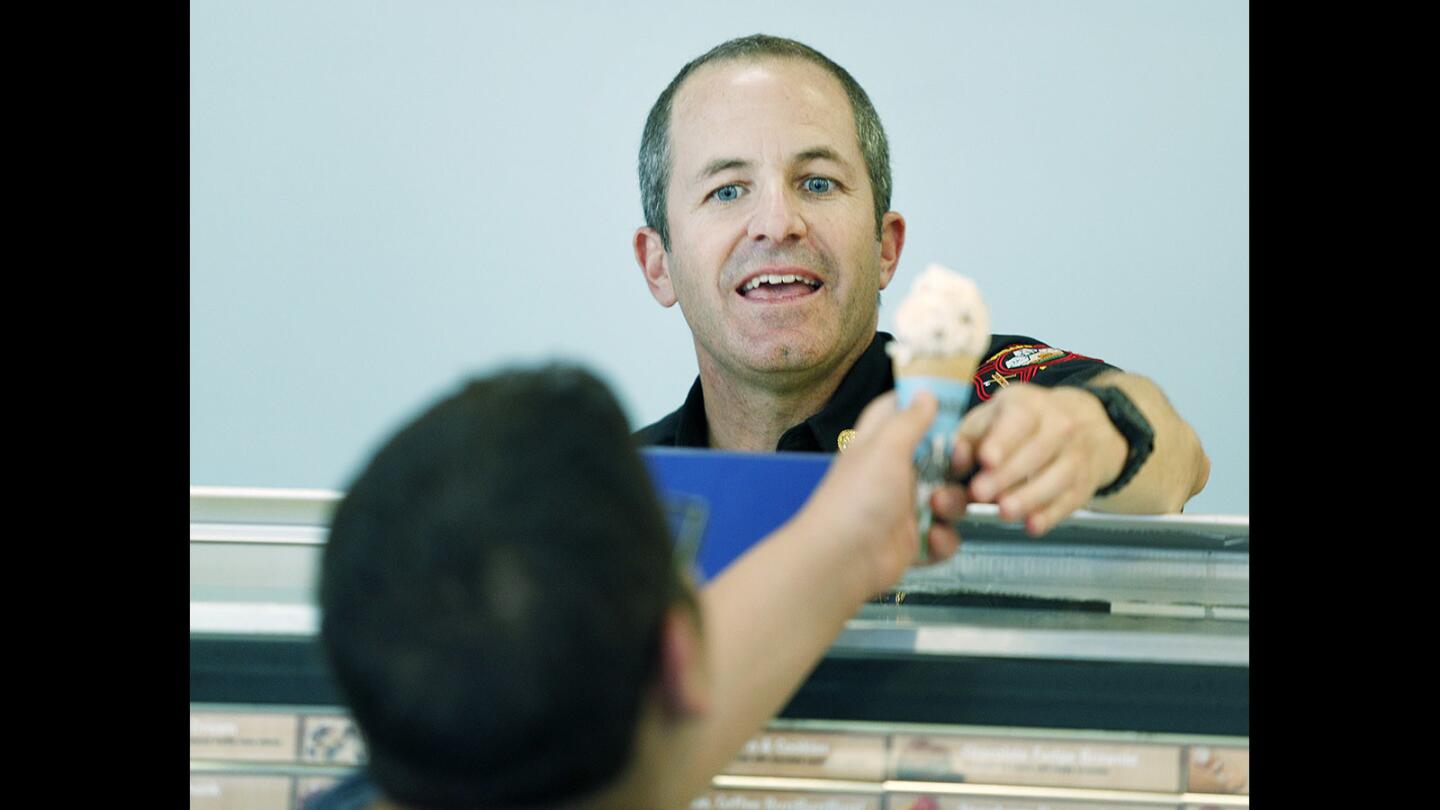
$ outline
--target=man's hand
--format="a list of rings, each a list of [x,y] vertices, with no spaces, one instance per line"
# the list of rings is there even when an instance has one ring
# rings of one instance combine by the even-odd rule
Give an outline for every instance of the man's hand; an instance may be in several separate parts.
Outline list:
[[[918,526],[916,521],[914,451],[937,412],[937,400],[927,392],[919,394],[908,409],[897,410],[895,392],[889,392],[868,405],[856,424],[856,437],[835,461],[805,511],[809,516],[829,522],[822,530],[833,542],[837,535],[857,545],[857,552],[873,562],[866,568],[876,576],[870,585],[871,594],[881,592],[895,584],[914,560],[918,549]],[[954,522],[963,514],[966,500],[962,486],[950,485],[937,490],[931,501],[939,520],[931,527],[928,538],[931,562],[939,562],[953,555],[961,542],[954,528],[945,521]]]
[[[979,471],[970,482],[970,500],[997,504],[1002,519],[1024,521],[1027,534],[1041,536],[1074,511],[1086,505],[1099,489],[1118,477],[1127,455],[1127,443],[1108,417],[1099,400],[1089,392],[1071,387],[1048,388],[1037,385],[1022,384],[1006,387],[992,399],[973,408],[964,419],[957,434],[952,466],[962,474],[978,465]]]

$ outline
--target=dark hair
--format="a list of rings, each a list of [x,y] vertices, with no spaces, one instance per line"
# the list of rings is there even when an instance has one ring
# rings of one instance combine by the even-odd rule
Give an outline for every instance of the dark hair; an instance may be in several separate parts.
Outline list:
[[[665,608],[688,593],[675,565],[663,511],[616,401],[601,381],[577,367],[552,366],[532,371],[509,371],[471,382],[424,413],[386,443],[355,480],[333,516],[320,579],[323,642],[334,676],[366,740],[371,777],[391,800],[428,808],[526,805],[585,795],[618,777],[629,761],[642,694],[657,674],[659,628]]]
[[[846,70],[813,48],[795,40],[759,34],[728,40],[685,65],[662,92],[650,111],[643,131],[638,163],[639,181],[646,224],[658,231],[666,251],[670,248],[666,207],[668,181],[672,167],[669,133],[674,96],[687,77],[698,68],[710,62],[770,57],[800,59],[822,67],[841,83],[850,102],[860,148],[871,184],[878,240],[881,220],[890,207],[892,183],[887,140],[879,116],[863,88]]]

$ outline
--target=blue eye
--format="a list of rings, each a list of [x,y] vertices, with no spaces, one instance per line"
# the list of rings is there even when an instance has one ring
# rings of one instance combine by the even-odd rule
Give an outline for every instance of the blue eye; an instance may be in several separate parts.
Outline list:
[[[712,197],[718,201],[725,202],[733,201],[740,196],[740,187],[734,184],[730,184],[719,188],[712,193]]]
[[[808,192],[819,194],[825,194],[830,192],[833,188],[834,182],[828,178],[820,177],[812,177],[805,180],[804,186]]]

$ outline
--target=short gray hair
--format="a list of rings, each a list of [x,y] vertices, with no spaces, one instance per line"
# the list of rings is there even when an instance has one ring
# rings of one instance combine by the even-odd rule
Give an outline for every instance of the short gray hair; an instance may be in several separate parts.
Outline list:
[[[846,70],[813,48],[794,40],[759,34],[726,41],[686,64],[669,83],[650,110],[642,136],[638,164],[640,188],[646,224],[657,231],[666,250],[670,248],[666,207],[668,182],[672,166],[669,133],[674,96],[687,77],[699,67],[712,62],[770,57],[802,59],[824,68],[841,83],[850,102],[861,151],[872,187],[877,240],[884,213],[890,209],[892,183],[887,140],[879,117],[865,91]]]

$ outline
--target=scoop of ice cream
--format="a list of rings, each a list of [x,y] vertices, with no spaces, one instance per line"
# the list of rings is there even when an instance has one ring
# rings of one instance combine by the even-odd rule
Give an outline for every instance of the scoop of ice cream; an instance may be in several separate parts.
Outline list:
[[[990,336],[988,311],[974,282],[967,277],[937,264],[930,264],[915,281],[897,309],[895,321],[895,340],[886,349],[896,361],[903,364],[916,355],[944,356],[963,355],[978,356],[988,348]]]

